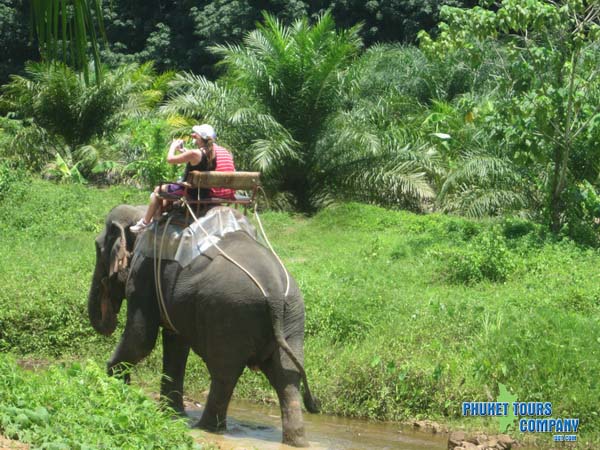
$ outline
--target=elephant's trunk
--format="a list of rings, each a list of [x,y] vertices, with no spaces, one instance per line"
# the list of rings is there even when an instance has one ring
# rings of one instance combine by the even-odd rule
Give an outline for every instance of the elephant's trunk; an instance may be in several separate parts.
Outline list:
[[[97,267],[93,277],[88,299],[88,314],[92,326],[97,332],[106,336],[110,336],[116,328],[117,324],[117,315],[115,311],[111,300],[109,296],[109,291],[107,283],[107,278],[100,275]]]

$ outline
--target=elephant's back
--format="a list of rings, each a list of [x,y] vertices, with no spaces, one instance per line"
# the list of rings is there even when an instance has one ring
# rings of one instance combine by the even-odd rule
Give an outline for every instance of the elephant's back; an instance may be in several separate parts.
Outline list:
[[[213,246],[207,254],[211,261],[203,270],[203,276],[208,277],[212,286],[222,292],[230,292],[230,288],[241,289],[248,295],[252,293],[259,294],[261,298],[266,295],[274,297],[283,297],[287,289],[287,281],[286,272],[284,268],[272,252],[242,231],[227,235],[217,244],[218,248]]]
[[[283,268],[271,251],[260,244],[243,232],[229,234],[217,244],[221,250],[212,248],[207,254],[196,259],[186,268],[179,268],[176,283],[173,287],[171,308],[174,318],[181,326],[181,333],[188,337],[195,351],[206,359],[220,359],[219,354],[212,354],[212,349],[219,348],[221,352],[227,352],[249,361],[260,357],[274,340],[269,301],[280,300],[286,304],[285,311],[286,319],[285,330],[286,334],[296,327],[303,330],[304,307],[301,295],[295,282],[290,275],[289,281]],[[226,349],[222,349],[221,341],[228,342]],[[294,324],[287,324],[290,319]],[[172,266],[175,271],[176,264]]]

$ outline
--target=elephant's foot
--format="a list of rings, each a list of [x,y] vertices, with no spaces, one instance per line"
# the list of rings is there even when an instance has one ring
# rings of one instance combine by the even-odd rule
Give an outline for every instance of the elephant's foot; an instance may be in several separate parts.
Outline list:
[[[171,405],[167,402],[163,403],[162,404],[162,408],[167,411],[171,413],[171,417],[174,419],[187,418],[188,416],[183,406],[177,407]]]
[[[309,447],[309,443],[305,436],[304,428],[302,427],[296,430],[288,429],[283,430],[282,443],[288,445],[296,447]]]
[[[194,425],[194,428],[199,428],[211,432],[220,432],[225,431],[227,427],[226,424],[226,418],[220,420],[216,417],[207,418],[204,414],[201,419]]]
[[[162,408],[167,409],[174,413],[175,416],[183,417],[187,417],[187,413],[185,411],[184,405],[182,397],[178,395],[174,398],[170,398],[167,396],[161,394],[160,399],[160,403]]]

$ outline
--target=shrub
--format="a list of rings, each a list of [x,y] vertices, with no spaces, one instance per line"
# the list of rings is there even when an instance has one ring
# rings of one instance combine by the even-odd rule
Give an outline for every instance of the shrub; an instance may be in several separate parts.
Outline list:
[[[600,247],[600,234],[597,229],[600,218],[600,197],[593,186],[588,181],[584,181],[570,188],[566,195],[566,202],[568,205],[565,210],[565,223],[561,231],[561,235],[569,238],[581,245],[597,248]]]
[[[24,180],[27,176],[26,172],[20,167],[15,163],[7,161],[0,161],[0,203],[4,197],[12,188],[15,183],[21,180]]]
[[[512,217],[506,217],[502,222],[502,232],[504,237],[508,239],[513,239],[522,237],[531,233],[536,230],[536,225],[532,222],[523,219]]]
[[[506,280],[508,276],[515,268],[515,263],[503,237],[500,235],[491,231],[486,231],[477,237],[473,242],[468,244],[464,249],[459,249],[448,255],[447,274],[450,281],[460,283],[471,283],[486,280],[497,282],[502,282]]]
[[[452,217],[447,219],[445,223],[445,231],[448,233],[457,233],[461,239],[465,240],[469,240],[480,233],[482,228],[481,224],[475,221],[466,219]]]
[[[165,159],[166,151],[169,145],[167,123],[160,119],[147,118],[127,120],[121,132],[128,137],[120,144],[125,147],[123,151],[126,159],[129,163],[125,169],[135,180],[148,187],[153,187],[161,182],[175,179],[180,168],[168,164]]]
[[[198,447],[187,433],[185,422],[181,420],[173,421],[167,411],[163,411],[139,389],[133,388],[114,378],[107,377],[102,369],[92,362],[82,365],[76,363],[68,367],[52,367],[48,370],[37,373],[25,372],[17,367],[14,361],[4,356],[0,356],[0,430],[10,438],[29,443],[38,448],[54,449],[119,448],[125,449],[156,448],[185,449]]]

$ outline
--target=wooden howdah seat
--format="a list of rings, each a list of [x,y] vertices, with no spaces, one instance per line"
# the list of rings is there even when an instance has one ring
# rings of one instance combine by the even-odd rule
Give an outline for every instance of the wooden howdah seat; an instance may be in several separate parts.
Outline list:
[[[185,196],[187,203],[194,206],[195,214],[199,215],[200,211],[210,205],[232,205],[236,208],[241,205],[246,213],[247,208],[253,206],[256,200],[257,192],[260,186],[260,172],[246,172],[242,171],[228,172],[206,171],[191,171],[188,175],[186,180],[182,182],[172,182],[169,184],[178,184],[184,187],[184,196],[163,193],[159,193],[159,198],[163,200],[161,207],[161,213],[173,205],[173,203],[180,202]],[[189,191],[196,188],[200,189],[219,188],[235,189],[235,199],[223,198],[199,198],[188,195]],[[186,217],[188,212],[186,207]]]

